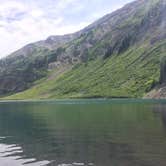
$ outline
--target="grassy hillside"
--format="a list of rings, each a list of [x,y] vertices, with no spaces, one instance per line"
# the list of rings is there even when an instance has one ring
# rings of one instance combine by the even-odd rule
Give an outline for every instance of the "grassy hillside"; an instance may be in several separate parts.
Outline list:
[[[129,49],[124,53],[119,55],[113,55],[108,59],[104,59],[98,58],[97,60],[78,65],[68,72],[62,74],[57,78],[49,79],[53,73],[52,73],[46,78],[39,81],[30,89],[20,93],[10,96],[4,99],[27,99],[50,98],[68,98],[91,97],[141,97],[155,86],[155,84],[159,82],[160,72],[160,59],[165,55],[166,47],[166,41],[161,41],[163,42],[159,42],[154,46],[149,46],[145,43],[139,47],[133,47]]]
[[[159,83],[161,58],[165,56],[166,48],[166,5],[165,0],[137,0],[112,13],[105,16],[89,26],[78,32],[68,36],[67,39],[63,36],[56,37],[52,40],[48,50],[48,44],[47,40],[34,45],[27,46],[17,51],[15,55],[10,56],[0,62],[0,94],[9,96],[4,99],[27,99],[50,98],[71,98],[94,97],[142,97]],[[60,46],[58,42],[56,42],[60,40]],[[11,96],[8,94],[15,94]]]

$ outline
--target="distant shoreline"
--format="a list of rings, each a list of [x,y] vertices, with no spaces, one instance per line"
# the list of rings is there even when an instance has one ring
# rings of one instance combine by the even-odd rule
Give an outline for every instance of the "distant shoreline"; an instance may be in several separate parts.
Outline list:
[[[120,101],[137,102],[143,102],[141,101],[146,102],[144,101],[149,102],[160,102],[158,101],[163,102],[161,101],[166,102],[166,99],[162,98],[164,99],[158,99],[142,98],[126,98],[123,97],[119,98],[70,98],[54,99],[24,99],[26,100],[22,99],[11,99],[5,100],[5,99],[0,100],[0,103],[9,103],[13,102],[14,104],[14,102],[19,103],[20,101],[20,103],[24,102],[22,103],[37,102],[49,102],[66,103],[73,103],[73,104],[78,102],[79,103],[83,103],[87,101],[90,102],[102,102],[106,101],[104,102],[110,101],[108,102],[115,101],[120,102]]]

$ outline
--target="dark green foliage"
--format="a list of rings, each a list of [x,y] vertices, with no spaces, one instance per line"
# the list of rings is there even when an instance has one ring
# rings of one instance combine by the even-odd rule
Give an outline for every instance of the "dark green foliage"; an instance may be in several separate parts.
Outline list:
[[[127,36],[123,39],[119,48],[118,53],[119,54],[125,51],[129,48],[131,39],[131,36],[129,35]]]
[[[149,80],[147,83],[146,81],[145,88],[146,86],[145,92],[148,92],[154,88],[158,83],[155,79],[153,79]]]
[[[113,48],[110,46],[109,46],[106,51],[106,53],[105,53],[103,58],[105,59],[111,56],[113,52]]]
[[[160,67],[160,83],[163,84],[161,83],[166,83],[166,57],[165,56],[161,58]]]
[[[49,63],[57,60],[57,53],[53,51],[47,56],[47,63]]]

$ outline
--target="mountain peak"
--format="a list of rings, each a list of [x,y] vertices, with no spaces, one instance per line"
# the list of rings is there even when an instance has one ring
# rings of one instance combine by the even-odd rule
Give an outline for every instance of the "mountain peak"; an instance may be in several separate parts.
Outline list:
[[[0,61],[0,93],[3,94],[13,93],[24,90],[32,86],[35,81],[40,79],[49,75],[48,70],[52,70],[53,75],[46,81],[51,86],[48,93],[52,93],[53,88],[56,94],[57,95],[71,97],[72,95],[81,96],[100,96],[101,94],[104,96],[121,96],[134,97],[141,96],[156,85],[159,81],[160,59],[165,55],[166,23],[166,0],[137,0],[110,14],[108,14],[77,33],[60,36],[50,36],[45,40],[34,43],[21,49],[10,56]],[[72,71],[68,71],[66,75],[57,81],[55,78],[67,70],[71,69],[73,67]],[[48,82],[53,79],[55,83],[55,85]],[[109,89],[106,91],[103,89]]]

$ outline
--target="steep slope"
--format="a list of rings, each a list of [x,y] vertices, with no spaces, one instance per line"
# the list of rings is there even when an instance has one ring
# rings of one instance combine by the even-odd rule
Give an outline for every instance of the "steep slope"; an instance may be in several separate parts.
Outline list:
[[[36,57],[45,57],[41,64],[42,67],[36,67],[36,64],[34,65],[36,70],[42,72],[40,73],[46,72],[47,76],[41,80],[34,83],[32,88],[24,92],[8,97],[12,99],[43,98],[55,98],[88,97],[142,97],[147,92],[151,90],[155,85],[159,83],[160,75],[160,59],[165,56],[166,46],[166,0],[138,0],[106,16],[79,32],[72,35],[72,37],[59,47],[52,48],[53,53],[51,55],[45,49],[46,53],[42,50],[40,56],[34,56],[36,62]],[[64,66],[68,69],[72,69],[64,74],[63,75],[60,71],[59,78],[55,73],[62,69]],[[53,70],[49,75],[47,72],[48,68]],[[40,77],[35,77],[37,78],[28,82],[32,82]],[[39,46],[43,49],[44,47]],[[51,76],[56,75],[56,77]]]
[[[57,53],[62,49],[57,49],[62,45],[63,45],[77,37],[77,34],[68,34],[70,35],[58,36],[51,36],[45,40],[30,44],[22,48],[8,56],[0,61],[0,94],[6,94],[21,91],[30,87],[32,82],[43,77],[47,75],[48,64],[56,59]]]

